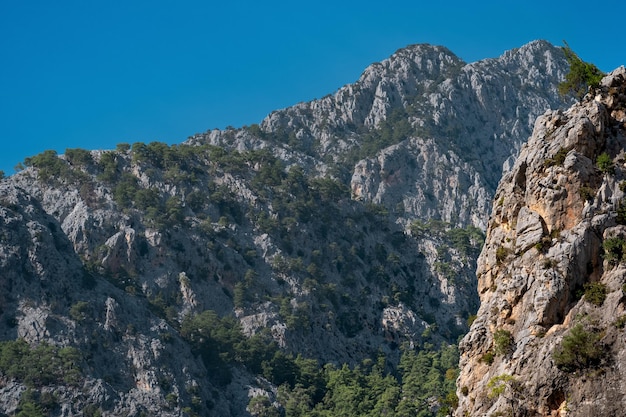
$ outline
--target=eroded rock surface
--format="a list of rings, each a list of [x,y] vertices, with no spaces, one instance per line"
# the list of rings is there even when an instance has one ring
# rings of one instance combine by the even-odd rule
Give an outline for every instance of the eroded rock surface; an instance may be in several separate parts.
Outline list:
[[[626,277],[621,241],[626,234],[624,213],[626,168],[625,162],[626,132],[626,70],[622,67],[605,77],[599,87],[591,90],[582,101],[566,111],[549,111],[537,120],[533,134],[523,147],[511,171],[503,177],[496,193],[485,245],[478,262],[478,287],[481,303],[477,318],[461,344],[461,373],[458,383],[459,406],[456,416],[514,415],[519,416],[621,416],[626,407],[624,362],[626,353],[626,336],[624,332]]]

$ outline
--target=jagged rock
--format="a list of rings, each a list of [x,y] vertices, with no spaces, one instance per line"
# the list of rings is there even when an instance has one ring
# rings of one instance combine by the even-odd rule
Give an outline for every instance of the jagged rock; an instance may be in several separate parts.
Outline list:
[[[620,210],[625,197],[621,184],[626,177],[623,162],[623,150],[626,145],[626,130],[621,111],[626,105],[626,70],[622,67],[605,77],[599,87],[591,90],[583,100],[564,112],[549,111],[537,120],[533,134],[523,148],[512,170],[503,177],[496,193],[485,246],[478,262],[479,289],[481,301],[478,317],[461,343],[461,374],[458,380],[459,406],[454,415],[493,415],[506,412],[518,416],[620,416],[626,404],[623,368],[626,336],[617,320],[625,317],[623,264],[606,244],[613,237],[626,236],[626,227]],[[562,344],[575,330],[594,338],[589,348],[575,362],[557,354],[573,347]],[[615,170],[607,169],[603,172],[594,162],[604,152],[616,163]],[[500,392],[493,390],[499,383],[504,389]],[[485,359],[488,352],[494,361]]]

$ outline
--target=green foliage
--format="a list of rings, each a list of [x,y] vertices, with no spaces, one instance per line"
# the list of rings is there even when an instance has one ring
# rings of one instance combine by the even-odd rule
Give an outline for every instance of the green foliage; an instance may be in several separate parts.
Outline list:
[[[621,315],[621,316],[617,318],[615,322],[613,323],[616,328],[623,329],[626,325],[626,315]]]
[[[315,178],[310,181],[310,187],[322,201],[336,201],[345,198],[349,198],[349,191],[347,187],[335,179],[327,178]]]
[[[598,85],[604,75],[595,65],[583,61],[573,51],[566,42],[563,50],[570,66],[570,69],[566,76],[564,81],[558,85],[559,94],[564,95],[572,94],[579,100],[583,98],[587,91],[588,87],[594,87]]]
[[[607,153],[603,153],[598,156],[596,161],[596,165],[601,172],[605,174],[614,174],[615,170],[615,166],[611,157]]]
[[[438,398],[443,407],[439,412],[445,415],[444,411],[449,412],[453,404],[443,405],[450,402],[451,396],[456,390],[455,381],[458,374],[458,351],[455,345],[448,346],[442,345],[438,351],[425,349],[418,352],[408,350],[403,353],[400,364],[402,390],[401,399],[396,410],[396,416],[410,416],[414,415],[425,416],[431,416],[435,414],[428,407],[429,398]]]
[[[580,190],[579,188],[579,193],[581,197],[582,198],[586,201],[592,201],[595,195],[595,191],[591,187],[587,186],[581,186]]]
[[[116,146],[116,151],[120,153],[124,153],[128,152],[131,148],[131,145],[127,143],[118,143]]]
[[[280,413],[278,409],[274,407],[268,397],[261,395],[260,396],[256,396],[251,399],[248,404],[247,409],[253,417],[280,417]]]
[[[502,263],[509,255],[511,251],[507,248],[503,246],[499,246],[496,250],[496,260],[498,264]]]
[[[27,158],[23,161],[25,166],[31,166],[38,169],[38,175],[41,180],[45,182],[50,180],[57,181],[64,179],[71,179],[71,171],[66,162],[59,158],[56,151],[52,150],[47,150],[32,157]]]
[[[69,313],[71,318],[77,322],[81,322],[85,320],[88,316],[89,311],[90,307],[89,303],[84,301],[79,301],[71,306]]]
[[[404,108],[399,107],[392,110],[385,120],[381,121],[376,128],[360,137],[360,146],[353,148],[347,158],[347,162],[352,164],[362,159],[373,156],[380,150],[407,139],[415,133],[415,129],[411,125],[408,119],[408,114]]]
[[[113,190],[113,198],[116,203],[123,209],[127,209],[131,207],[136,194],[139,189],[138,180],[134,175],[124,172]]]
[[[559,165],[563,165],[564,162],[569,151],[565,148],[560,148],[555,155],[553,159],[555,164]]]
[[[238,364],[245,365],[254,372],[259,373],[263,372],[263,363],[270,363],[278,351],[276,345],[263,335],[258,335],[248,339],[243,335],[238,321],[232,317],[226,317],[220,318],[215,312],[208,310],[195,316],[185,318],[181,326],[181,336],[190,343],[192,348],[201,358],[218,383],[227,384],[231,381],[230,366]],[[273,382],[284,383],[269,379]]]
[[[162,142],[152,142],[147,144],[138,142],[133,144],[131,151],[133,162],[142,164],[151,165],[156,168],[165,170],[185,168],[186,159],[193,156],[194,151],[191,146],[186,145],[170,146]]]
[[[489,391],[488,395],[490,399],[491,398],[496,398],[504,394],[507,388],[511,387],[511,388],[515,389],[515,387],[518,383],[516,379],[512,375],[508,374],[503,374],[491,378],[488,382],[487,387]]]
[[[65,156],[67,160],[71,165],[82,166],[87,166],[93,163],[93,159],[90,151],[83,149],[78,148],[72,149],[65,149]]]
[[[432,409],[432,399],[437,397],[440,407],[439,415],[443,415],[456,406],[455,381],[458,375],[458,351],[455,345],[442,345],[439,350],[428,349],[417,351],[408,349],[403,352],[397,376],[385,372],[385,361],[382,355],[377,362],[364,361],[362,365],[352,368],[345,365],[338,368],[332,365],[320,367],[317,361],[284,353],[265,334],[258,334],[250,338],[243,337],[238,321],[229,317],[220,318],[213,311],[206,311],[193,317],[187,317],[182,323],[181,334],[203,360],[211,375],[224,384],[230,382],[230,366],[243,365],[252,372],[263,376],[279,387],[278,401],[283,406],[284,417],[382,416],[436,416]],[[259,397],[250,401],[248,409],[254,415],[274,415],[278,410],[265,399]]]
[[[214,311],[206,311],[195,316],[186,318],[181,325],[181,336],[187,340],[195,352],[200,355],[205,365],[211,374],[215,377],[216,381],[225,385],[231,381],[231,373],[228,364],[235,361],[235,346],[244,339],[237,322],[232,318],[220,318]]]
[[[116,179],[118,175],[118,164],[115,152],[108,151],[101,154],[99,163],[98,165],[103,172],[97,176],[97,179],[106,183],[113,183]]]
[[[469,225],[464,228],[452,228],[448,231],[447,231],[445,236],[451,243],[454,248],[464,255],[475,254],[480,250],[484,242],[485,236],[481,229],[478,228],[471,225]]]
[[[117,151],[94,153],[92,163],[80,151],[68,158],[70,168],[90,163],[89,172],[96,173],[141,233],[148,225],[171,225],[185,220],[186,216],[197,216],[189,224],[190,243],[178,241],[174,234],[162,233],[165,244],[178,243],[180,250],[192,250],[209,262],[206,275],[191,270],[189,277],[223,277],[226,283],[235,278],[233,270],[227,271],[225,265],[247,264],[262,272],[267,266],[250,246],[250,241],[239,240],[232,232],[234,223],[243,219],[246,230],[256,227],[268,234],[280,249],[272,266],[279,286],[287,287],[280,277],[298,280],[299,285],[310,289],[311,301],[290,304],[279,313],[291,333],[311,326],[309,315],[320,310],[329,313],[326,325],[355,336],[369,320],[358,314],[359,296],[380,299],[381,290],[374,285],[386,288],[393,283],[386,302],[415,303],[416,288],[404,284],[406,277],[413,278],[420,265],[403,265],[414,242],[389,220],[384,206],[351,202],[347,185],[333,178],[312,178],[297,165],[286,171],[284,164],[267,151],[235,152],[208,146],[195,147],[191,158],[184,157],[189,148],[153,143],[118,146]],[[217,383],[226,384],[230,379],[232,366],[241,366],[279,386],[284,415],[358,415],[373,416],[435,415],[434,403],[441,405],[441,410],[455,407],[454,385],[458,355],[447,347],[437,350],[431,348],[404,353],[403,369],[390,373],[389,364],[368,362],[355,367],[330,367],[280,351],[267,334],[262,333],[249,338],[243,336],[237,320],[204,312],[184,319],[180,327],[180,333]],[[464,255],[474,250],[485,238],[478,229],[456,229],[442,221],[433,225],[450,248]],[[247,302],[266,302],[274,289],[263,288],[251,272],[233,288],[235,303],[245,307]],[[151,311],[169,320],[174,294],[148,295]],[[254,204],[245,201],[230,181],[220,181],[225,174],[250,183]],[[88,305],[80,302],[71,307],[70,315],[78,321],[87,319],[92,312]],[[140,294],[130,266],[119,283]],[[312,238],[317,242],[328,241],[309,253],[301,241]],[[209,236],[212,241],[194,247],[195,233]],[[401,123],[390,132],[392,140],[403,140]],[[362,285],[358,279],[371,271],[371,283]],[[363,239],[371,231],[376,231],[378,239]],[[331,273],[342,278],[335,283],[327,278]],[[178,399],[180,407],[189,397],[183,394]],[[262,412],[274,412],[273,408],[261,406]],[[229,229],[217,227],[217,219]],[[421,364],[414,366],[410,360],[418,360]],[[175,397],[168,397],[173,407]]]
[[[385,358],[381,355],[376,361],[366,360],[356,367],[326,365],[319,375],[323,389],[317,392],[317,396],[312,394],[307,383],[297,384],[292,388],[280,387],[278,400],[284,405],[285,417],[310,417],[360,416],[367,417],[394,416],[398,417],[447,415],[457,406],[454,383],[458,374],[458,352],[455,346],[443,346],[438,350],[416,350],[408,349],[403,352],[397,376],[385,372]],[[433,407],[433,400],[437,401],[438,407]]]
[[[469,225],[464,228],[455,228],[449,223],[440,220],[430,219],[426,222],[419,220],[414,220],[409,227],[412,235],[417,236],[424,236],[439,237],[449,244],[461,254],[465,256],[478,253],[484,243],[485,237],[484,232],[479,228]]]
[[[593,331],[586,330],[582,324],[579,323],[570,329],[569,333],[564,337],[559,347],[557,347],[553,353],[553,358],[557,367],[567,372],[571,372],[598,364],[602,358],[604,353],[599,342],[600,338],[600,333]]]
[[[44,342],[32,349],[22,338],[14,341],[0,342],[0,372],[10,378],[14,378],[24,383],[30,387],[37,387],[54,384],[65,384],[74,385],[78,383],[81,377],[80,363],[81,359],[80,351],[71,347],[60,348]]]
[[[166,225],[180,224],[184,219],[183,208],[183,204],[181,200],[178,196],[171,196],[166,200],[165,205],[165,215],[163,219]]]
[[[611,265],[616,265],[621,262],[625,261],[626,251],[626,240],[620,237],[611,237],[613,238],[608,238],[603,241],[604,259]]]
[[[541,240],[534,245],[534,247],[537,251],[542,253],[546,253],[552,244],[552,238],[549,236],[543,236]]]
[[[23,392],[20,396],[15,416],[18,417],[41,417],[49,415],[58,407],[58,401],[55,395],[48,392],[40,392],[29,388]]]
[[[502,329],[497,329],[494,334],[494,352],[499,355],[504,355],[509,354],[511,350],[513,345],[513,339],[512,335],[509,331]]]
[[[363,328],[363,324],[360,318],[359,311],[356,309],[344,310],[338,317],[337,320],[337,326],[344,335],[349,338],[355,337]]]
[[[155,296],[148,297],[148,307],[152,313],[172,324],[177,322],[178,313],[172,302],[171,297],[164,296],[163,292],[159,291]],[[124,289],[133,295],[137,291],[132,284]]]
[[[494,353],[491,351],[487,351],[480,359],[480,361],[487,364],[487,365],[491,365],[494,361],[495,357]]]
[[[621,225],[626,225],[626,199],[622,199],[619,203],[619,204],[616,210],[616,222]]]
[[[138,189],[132,194],[132,198],[134,201],[134,206],[138,209],[147,212],[151,216],[155,214],[150,210],[155,209],[160,209],[161,201],[159,193],[157,189],[153,188],[146,188],[144,189]]]
[[[378,217],[381,218],[386,217],[390,214],[389,213],[387,209],[384,205],[370,202],[368,202],[365,206],[368,214],[369,214],[374,217]]]
[[[558,166],[562,166],[569,151],[567,148],[560,148],[555,155],[551,158],[546,159],[544,162],[544,167],[548,167],[556,165]]]
[[[584,284],[584,292],[585,300],[597,306],[601,306],[606,298],[607,290],[606,285],[600,282],[590,282]]]

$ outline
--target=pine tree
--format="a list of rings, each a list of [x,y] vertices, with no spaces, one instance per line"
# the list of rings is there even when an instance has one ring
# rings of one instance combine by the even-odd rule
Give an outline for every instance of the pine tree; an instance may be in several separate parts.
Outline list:
[[[599,83],[604,75],[594,64],[585,62],[570,48],[565,40],[563,50],[570,66],[570,70],[566,75],[564,81],[558,85],[558,90],[561,95],[567,95],[571,94],[580,100],[586,94],[589,87],[596,87]]]

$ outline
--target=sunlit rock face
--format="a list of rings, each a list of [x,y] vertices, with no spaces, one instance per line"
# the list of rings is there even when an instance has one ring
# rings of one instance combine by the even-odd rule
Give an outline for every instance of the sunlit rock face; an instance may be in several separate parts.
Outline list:
[[[355,198],[381,203],[389,207],[401,207],[399,219],[406,223],[415,218],[437,218],[460,225],[472,224],[483,229],[486,225],[490,203],[503,170],[509,169],[521,146],[530,135],[536,118],[548,109],[558,109],[570,102],[559,96],[556,88],[569,67],[561,49],[543,41],[536,41],[505,53],[500,57],[466,64],[445,47],[420,44],[400,49],[388,59],[367,68],[358,80],[321,99],[274,111],[265,118],[258,129],[220,131],[216,130],[189,138],[192,143],[209,143],[241,149],[270,148],[282,158],[317,171],[336,173],[336,162],[345,161],[348,155],[358,155],[366,137],[379,129],[378,143],[394,142],[388,150],[385,145],[374,155],[342,168],[352,171],[350,183]]]
[[[626,70],[622,66],[604,78],[598,88],[592,88],[584,98],[566,111],[549,111],[537,119],[533,133],[511,169],[502,179],[495,195],[485,246],[478,260],[478,287],[481,303],[477,318],[461,344],[461,375],[458,381],[459,406],[456,416],[508,414],[519,416],[610,416],[621,415],[626,405],[623,364],[626,359],[624,324],[626,309],[624,302],[625,280],[622,243],[626,233],[626,220],[624,216],[626,165]]]

